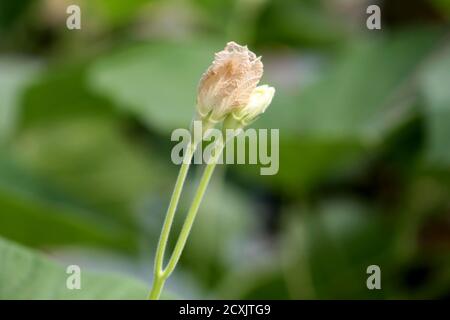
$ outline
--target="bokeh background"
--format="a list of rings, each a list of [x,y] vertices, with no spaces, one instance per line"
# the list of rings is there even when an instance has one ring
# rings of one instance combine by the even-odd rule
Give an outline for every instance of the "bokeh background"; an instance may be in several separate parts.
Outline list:
[[[156,244],[178,169],[170,160],[170,133],[176,128],[188,127],[194,111],[197,82],[218,51],[230,40],[245,44],[263,58],[265,70],[263,81],[278,89],[273,103],[255,127],[280,129],[280,170],[276,176],[260,176],[259,166],[229,165],[217,169],[180,263],[165,289],[165,298],[380,299],[449,298],[450,285],[450,2],[446,0],[385,1],[343,0],[168,0],[1,0],[0,5],[0,299],[144,298],[150,285]],[[82,290],[66,290],[66,265],[78,264],[82,271]],[[202,168],[194,166],[177,218],[178,229]],[[366,7],[372,3],[381,6],[382,30],[366,29]],[[81,30],[66,29],[66,7],[72,3],[81,6]],[[367,266],[380,265],[382,290],[367,290]]]

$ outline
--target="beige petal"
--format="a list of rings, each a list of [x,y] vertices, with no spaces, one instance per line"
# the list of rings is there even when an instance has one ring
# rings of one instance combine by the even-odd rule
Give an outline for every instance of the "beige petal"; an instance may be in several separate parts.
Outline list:
[[[215,55],[215,59],[212,64],[203,75],[199,84],[197,102],[198,111],[202,117],[211,113],[212,120],[220,120],[231,111],[246,105],[253,90],[257,85],[263,73],[263,65],[260,59],[245,46],[241,46],[233,42],[229,42],[226,47]]]

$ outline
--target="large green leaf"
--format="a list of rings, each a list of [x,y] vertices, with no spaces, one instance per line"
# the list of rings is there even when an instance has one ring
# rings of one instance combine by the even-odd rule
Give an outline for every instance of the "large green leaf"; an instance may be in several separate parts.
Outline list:
[[[192,43],[164,43],[140,45],[129,49],[124,49],[117,53],[100,59],[92,67],[90,74],[90,83],[93,89],[111,98],[119,107],[139,116],[148,126],[155,129],[164,134],[168,134],[175,128],[186,128],[193,117],[197,84],[203,71],[207,68],[213,57],[213,53],[219,50],[222,46],[209,42]]]
[[[2,60],[2,72],[0,76],[2,99],[0,108],[2,112],[0,130],[5,134],[9,133],[9,140],[17,143],[12,147],[3,147],[0,154],[0,215],[1,219],[0,234],[14,240],[32,246],[77,244],[106,246],[123,250],[133,250],[136,246],[135,239],[131,235],[130,230],[114,221],[100,216],[84,202],[77,199],[60,190],[46,178],[34,172],[20,161],[20,152],[11,152],[21,150],[21,142],[14,138],[12,129],[16,129],[15,136],[20,136],[20,122],[34,123],[39,119],[51,120],[54,113],[60,113],[60,108],[51,108],[59,93],[63,96],[58,107],[65,101],[65,106],[71,105],[68,100],[73,103],[67,94],[68,90],[61,90],[68,82],[63,78],[56,76],[53,82],[60,84],[48,91],[40,90],[37,94],[36,103],[30,103],[29,90],[24,90],[26,85],[32,80],[36,80],[30,90],[37,87],[44,88],[49,87],[42,84],[46,76],[39,78],[33,76],[36,71],[36,63],[12,60],[7,62]],[[33,135],[33,145],[39,140],[42,145],[42,140],[37,135]],[[35,117],[31,116],[30,109],[35,112]],[[74,74],[69,72],[69,78]],[[54,153],[49,157],[54,159]]]
[[[133,123],[119,117],[109,102],[88,91],[85,87],[85,64],[68,64],[48,68],[23,94],[18,129],[12,138],[10,147],[3,150],[0,155],[0,216],[3,220],[0,229],[2,234],[16,241],[32,246],[48,246],[74,244],[97,245],[128,251],[136,249],[139,232],[134,213],[138,203],[155,193],[159,194],[159,189],[169,183],[170,172],[155,154],[152,145],[133,139]]]
[[[68,290],[66,282],[69,275],[66,271],[67,266],[60,265],[37,253],[0,238],[0,299],[145,299],[147,291],[146,286],[136,280],[109,274],[94,273],[81,269],[81,289]]]
[[[118,250],[136,250],[136,236],[129,227],[120,224],[115,220],[104,217],[84,203],[55,188],[48,180],[35,175],[4,157],[0,157],[0,235],[27,245],[36,247],[43,246],[76,244],[83,245],[92,245],[112,248]]]
[[[289,91],[281,86],[268,110],[254,125],[260,128],[274,128],[280,130],[280,169],[278,175],[271,177],[254,175],[254,171],[248,172],[247,168],[243,167],[242,174],[258,179],[258,183],[270,183],[289,192],[301,193],[326,180],[338,176],[342,178],[352,176],[363,166],[368,154],[375,151],[394,130],[407,121],[414,113],[414,104],[417,94],[417,87],[414,80],[419,68],[420,63],[426,59],[434,47],[439,32],[419,29],[415,31],[391,34],[378,38],[372,37],[354,41],[332,62],[328,68],[324,68],[319,80],[295,92]]]
[[[20,101],[20,115],[19,120],[21,128],[41,124],[53,123],[77,117],[95,117],[112,118],[118,114],[108,101],[89,91],[85,84],[87,63],[84,61],[79,62],[61,63],[51,65],[41,72],[34,82],[23,91]]]
[[[123,133],[123,128],[117,122],[95,118],[71,118],[73,119],[33,127],[22,131],[17,138],[14,148],[14,153],[19,162],[25,164],[27,168],[47,178],[62,190],[104,212],[108,212],[129,225],[131,217],[129,213],[134,203],[146,196],[152,191],[157,191],[164,181],[165,167],[159,163],[157,157],[150,158],[150,152],[138,144],[133,144]]]

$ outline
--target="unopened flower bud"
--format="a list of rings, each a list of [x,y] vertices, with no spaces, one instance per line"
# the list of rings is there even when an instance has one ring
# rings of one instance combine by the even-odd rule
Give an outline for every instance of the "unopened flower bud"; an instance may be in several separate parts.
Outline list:
[[[257,87],[253,90],[251,94],[248,102],[246,106],[233,112],[232,115],[235,119],[241,121],[244,126],[249,124],[255,120],[260,114],[264,113],[267,108],[270,104],[275,93],[275,89],[267,85],[262,85]]]
[[[200,118],[203,119],[208,118],[209,121],[216,122],[223,120],[229,113],[237,109],[242,108],[248,104],[251,94],[257,85],[263,73],[263,65],[259,58],[245,46],[241,46],[233,42],[229,42],[223,51],[216,53],[214,61],[201,78],[198,89],[197,104],[197,111]]]

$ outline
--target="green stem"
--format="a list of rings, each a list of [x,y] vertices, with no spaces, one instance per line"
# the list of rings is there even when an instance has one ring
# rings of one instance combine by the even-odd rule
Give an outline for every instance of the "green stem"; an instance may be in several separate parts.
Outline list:
[[[157,276],[154,276],[153,284],[149,295],[148,298],[148,299],[153,300],[158,300],[160,296],[166,279],[165,279],[161,273]]]
[[[157,262],[159,267],[163,265],[156,261],[155,265],[154,282],[149,297],[149,299],[155,300],[159,298],[165,282],[175,268],[180,258],[199,208],[204,195],[217,162],[218,157],[222,151],[224,146],[221,144],[216,147],[216,149],[214,157],[206,167],[201,179],[195,195],[186,217],[177,241],[173,252],[165,269],[164,270],[156,269],[156,264]],[[161,238],[168,228],[167,237],[171,227],[167,227],[165,222],[163,229]],[[165,248],[165,244],[163,250],[160,247],[162,246],[161,241],[158,245],[158,251],[161,251],[163,256]],[[167,243],[167,238],[165,240]]]
[[[207,165],[200,181],[197,191],[187,215],[178,239],[171,257],[164,272],[165,277],[169,277],[175,268],[178,262],[184,248],[191,229],[200,205],[208,185],[213,172],[217,163],[218,162],[214,161]]]
[[[183,187],[186,178],[193,154],[195,151],[197,144],[191,142],[183,158],[183,162],[180,169],[171,198],[164,222],[158,244],[155,259],[153,285],[148,299],[158,299],[165,280],[162,274],[164,255],[174,217],[176,211]]]

